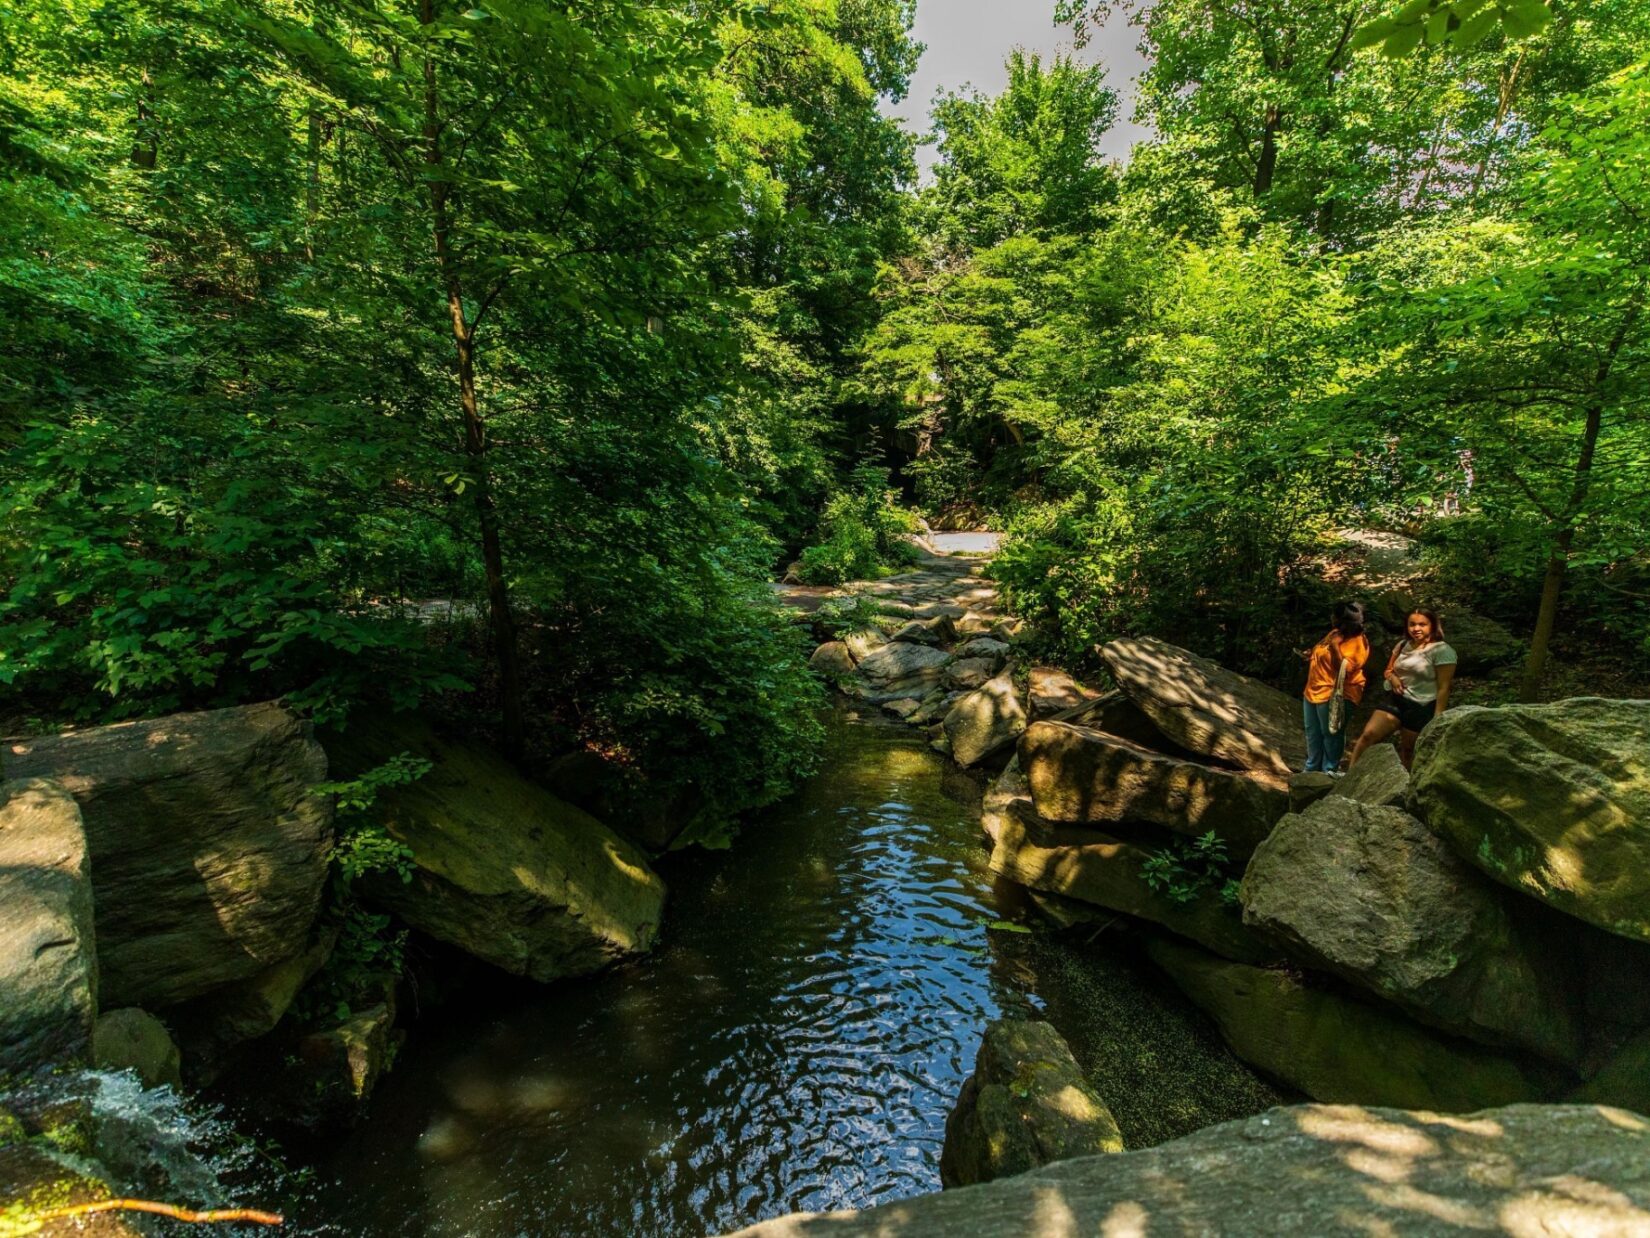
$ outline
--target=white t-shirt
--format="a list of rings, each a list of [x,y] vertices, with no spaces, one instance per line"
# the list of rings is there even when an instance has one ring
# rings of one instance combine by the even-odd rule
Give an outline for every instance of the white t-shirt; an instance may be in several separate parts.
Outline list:
[[[1406,638],[1399,647],[1391,672],[1404,683],[1403,696],[1422,704],[1433,703],[1437,698],[1437,667],[1457,664],[1457,654],[1449,644],[1439,641],[1417,648]]]

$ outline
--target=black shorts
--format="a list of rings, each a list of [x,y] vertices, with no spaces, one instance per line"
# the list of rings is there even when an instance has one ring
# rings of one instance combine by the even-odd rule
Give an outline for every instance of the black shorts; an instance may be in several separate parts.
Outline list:
[[[1418,732],[1435,716],[1435,702],[1420,702],[1386,689],[1373,707],[1377,711],[1387,713],[1397,718],[1403,730]]]

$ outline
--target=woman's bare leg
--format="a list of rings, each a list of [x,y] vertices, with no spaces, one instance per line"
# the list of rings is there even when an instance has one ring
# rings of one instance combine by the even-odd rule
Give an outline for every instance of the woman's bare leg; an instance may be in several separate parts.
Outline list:
[[[1401,763],[1406,770],[1410,769],[1413,759],[1415,746],[1419,732],[1405,729],[1400,732],[1399,748]]]
[[[1355,767],[1363,752],[1370,746],[1387,740],[1399,726],[1398,718],[1384,711],[1378,710],[1372,714],[1359,736],[1348,762],[1348,769]]]

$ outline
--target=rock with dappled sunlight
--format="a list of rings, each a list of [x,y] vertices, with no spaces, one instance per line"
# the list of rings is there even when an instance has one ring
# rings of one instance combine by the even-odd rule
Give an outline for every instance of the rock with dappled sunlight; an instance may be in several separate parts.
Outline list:
[[[1284,779],[1305,764],[1306,754],[1300,700],[1260,682],[1228,670],[1184,649],[1152,637],[1117,639],[1099,651],[1120,688],[1176,743],[1193,753],[1245,769]]]
[[[277,703],[270,702],[87,729],[36,739],[6,741],[4,776],[57,778],[79,803],[87,835],[102,1003],[111,1008],[134,1005],[155,1011],[260,972],[303,951],[320,905],[332,839],[332,798],[312,789],[327,778],[327,761],[307,722]]]
[[[1051,717],[1098,699],[1101,694],[1080,684],[1074,677],[1059,668],[1040,666],[1032,668],[1029,674],[1028,697],[1028,712],[1034,721]]]
[[[1563,919],[1519,899],[1483,877],[1418,820],[1397,808],[1370,805],[1332,795],[1281,821],[1251,859],[1240,890],[1246,924],[1286,946],[1292,959],[1333,972],[1409,1011],[1420,1020],[1486,1043],[1518,1047],[1562,1062],[1575,1063],[1582,1049],[1577,1020],[1576,959],[1549,924]]]
[[[1123,1140],[1112,1113],[1087,1080],[1063,1038],[1048,1022],[1009,1018],[987,1026],[972,1073],[947,1121],[940,1168],[942,1182],[949,1187],[966,1186],[1016,1174],[1071,1157],[1123,1151]]]
[[[1225,844],[1233,859],[1247,858],[1288,808],[1288,794],[1275,784],[1236,771],[1215,768],[1144,748],[1096,729],[1055,722],[1037,722],[1030,727],[1020,741],[1019,754],[1039,815],[1049,820],[1072,823],[1146,822],[1192,837],[1214,832]]]
[[[431,762],[430,772],[413,782],[380,790],[373,811],[391,837],[413,851],[413,873],[405,883],[392,873],[374,874],[362,886],[370,898],[415,928],[509,972],[541,981],[588,973],[651,947],[660,921],[666,888],[638,849],[591,816],[521,776],[502,756],[477,742],[443,739],[422,723],[402,719],[326,741],[342,777],[353,777],[406,750]]]
[[[1414,759],[1413,798],[1418,813],[1465,858],[1499,882],[1610,932],[1650,942],[1650,701],[1577,698],[1549,704],[1449,709],[1422,732]]]
[[[1345,1105],[1296,1105],[1215,1126],[1154,1148],[1061,1161],[1012,1178],[890,1203],[858,1212],[798,1214],[762,1222],[729,1238],[1154,1238],[1159,1235],[1234,1238],[1287,1234],[1329,1238],[1467,1233],[1512,1235],[1629,1236],[1650,1233],[1650,1119],[1607,1107],[1515,1105],[1459,1116]]]
[[[1026,713],[1009,669],[958,700],[944,718],[943,725],[953,759],[966,768],[1010,746],[1026,728]]]

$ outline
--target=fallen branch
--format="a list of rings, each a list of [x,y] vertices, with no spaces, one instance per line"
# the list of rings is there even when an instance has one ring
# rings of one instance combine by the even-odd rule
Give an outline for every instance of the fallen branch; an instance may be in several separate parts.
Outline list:
[[[285,1219],[281,1215],[252,1209],[223,1209],[196,1211],[158,1202],[131,1198],[120,1198],[60,1206],[35,1214],[32,1219],[41,1222],[109,1211],[134,1211],[154,1214],[187,1223],[247,1222],[275,1226],[283,1224]]]

